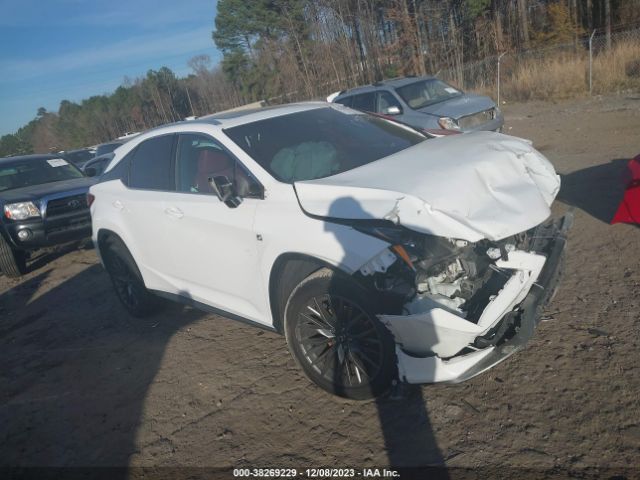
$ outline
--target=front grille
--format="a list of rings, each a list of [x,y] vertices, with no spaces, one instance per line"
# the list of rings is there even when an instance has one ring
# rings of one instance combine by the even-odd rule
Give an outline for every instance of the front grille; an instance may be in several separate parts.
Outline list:
[[[458,125],[464,130],[473,128],[484,124],[494,119],[495,117],[495,108],[491,108],[474,114],[463,117],[458,121]]]
[[[59,216],[75,212],[80,212],[88,207],[85,194],[80,194],[71,196],[49,200],[47,204],[46,213],[47,218],[50,219]]]
[[[52,226],[48,225],[46,231],[47,238],[53,235],[68,233],[71,233],[78,230],[89,229],[91,228],[91,219],[90,215],[83,216],[72,221],[59,224],[61,225]]]

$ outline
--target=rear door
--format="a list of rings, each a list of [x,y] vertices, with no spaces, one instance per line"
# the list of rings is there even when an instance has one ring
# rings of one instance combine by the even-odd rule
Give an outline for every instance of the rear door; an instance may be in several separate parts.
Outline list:
[[[129,170],[126,180],[127,188],[126,194],[115,198],[111,205],[119,214],[125,242],[131,250],[149,288],[163,288],[160,274],[169,267],[167,250],[173,247],[166,235],[165,225],[166,223],[165,202],[167,194],[175,189],[173,154],[176,135],[170,134],[151,138],[141,143],[132,154]]]

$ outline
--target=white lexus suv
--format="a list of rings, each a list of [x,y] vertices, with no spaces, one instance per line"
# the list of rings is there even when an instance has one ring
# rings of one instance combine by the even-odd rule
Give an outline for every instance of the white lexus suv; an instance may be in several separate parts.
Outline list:
[[[459,382],[479,374],[521,349],[532,335],[542,309],[555,289],[570,218],[550,219],[550,207],[561,184],[550,162],[523,140],[489,131],[431,139],[408,127],[335,104],[305,103],[208,117],[156,128],[123,145],[89,195],[95,245],[123,306],[134,316],[144,316],[162,307],[161,296],[284,334],[291,352],[310,379],[332,393],[351,398],[366,398],[382,394],[396,381],[412,383]]]

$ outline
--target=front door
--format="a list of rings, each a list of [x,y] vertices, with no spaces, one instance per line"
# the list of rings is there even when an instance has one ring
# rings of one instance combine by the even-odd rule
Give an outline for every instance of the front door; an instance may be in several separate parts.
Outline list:
[[[257,204],[263,200],[255,198],[246,198],[236,207],[231,207],[218,199],[207,179],[217,176],[226,176],[232,183],[236,183],[236,170],[241,167],[236,159],[214,139],[202,134],[180,134],[178,142],[176,160],[176,192],[167,196],[164,207],[168,219],[167,234],[173,244],[171,250],[171,275],[179,289],[179,294],[220,309],[258,322],[269,323],[271,319],[264,319],[260,313],[264,301],[263,284],[260,275],[256,234],[253,228]]]

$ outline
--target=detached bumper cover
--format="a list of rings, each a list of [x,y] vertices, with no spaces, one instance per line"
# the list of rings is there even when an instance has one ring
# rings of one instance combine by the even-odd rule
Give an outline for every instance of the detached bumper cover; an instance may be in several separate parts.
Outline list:
[[[552,298],[559,281],[567,231],[571,227],[573,216],[568,214],[558,222],[555,233],[544,249],[547,259],[536,281],[518,307],[515,313],[517,317],[515,322],[516,328],[515,334],[502,343],[469,353],[444,360],[436,356],[420,358],[409,355],[397,347],[398,370],[401,379],[409,383],[433,383],[437,382],[458,383],[469,379],[487,370],[522,349],[533,335],[543,309]]]

